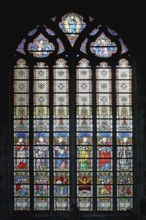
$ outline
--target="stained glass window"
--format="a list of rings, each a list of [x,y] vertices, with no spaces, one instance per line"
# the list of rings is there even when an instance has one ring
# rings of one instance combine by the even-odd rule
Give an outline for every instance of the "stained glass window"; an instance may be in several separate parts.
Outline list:
[[[120,59],[118,67],[117,65],[116,74],[116,91],[117,97],[116,101],[117,109],[118,109],[116,117],[117,117],[116,123],[117,139],[117,209],[121,211],[123,211],[127,209],[131,209],[133,206],[133,198],[132,200],[133,194],[133,136],[132,131],[133,133],[132,113],[131,109],[132,105],[132,75],[131,68],[128,63],[129,62],[125,59]]]
[[[14,109],[14,116],[13,131],[14,161],[14,210],[30,210],[30,157],[29,132],[30,130],[29,123],[29,71],[27,64],[26,66],[26,61],[22,59],[17,60],[17,64],[14,69],[14,99],[13,103]]]
[[[59,211],[65,211],[69,210],[70,204],[70,193],[69,176],[70,164],[69,160],[70,156],[69,133],[69,74],[66,63],[64,59],[61,59],[57,60],[55,68],[54,66],[53,77],[53,93],[54,91],[53,100],[53,155],[53,160],[54,182],[54,210]]]
[[[39,62],[35,67],[34,65],[34,69],[33,78],[34,76],[33,91],[34,96],[33,105],[33,157],[34,191],[34,210],[49,210],[50,208],[50,174],[49,169],[50,171],[49,162],[50,153],[49,131],[49,73],[48,66],[44,66],[46,65],[42,62]]]
[[[82,59],[79,64],[78,67],[76,74],[76,107],[77,111],[76,122],[76,140],[77,170],[77,203],[80,208],[81,211],[92,211],[93,209],[93,134],[92,111],[92,72],[89,65],[89,61],[85,59]]]
[[[97,123],[96,121],[97,131],[97,210],[100,211],[112,211],[113,209],[113,128],[112,121],[113,117],[112,110],[112,74],[111,69],[108,65],[107,63],[100,63],[100,64],[96,69],[96,117]]]
[[[70,211],[71,205],[75,203],[81,212],[100,213],[126,211],[134,207],[133,193],[135,185],[134,184],[133,160],[134,150],[133,119],[133,104],[132,69],[129,50],[123,39],[118,34],[115,30],[105,25],[100,25],[91,17],[83,17],[76,13],[72,12],[58,18],[52,17],[46,25],[38,26],[30,31],[26,35],[18,45],[16,49],[15,64],[13,68],[13,128],[12,132],[13,140],[13,188],[14,210],[35,213],[44,211],[51,214]]]

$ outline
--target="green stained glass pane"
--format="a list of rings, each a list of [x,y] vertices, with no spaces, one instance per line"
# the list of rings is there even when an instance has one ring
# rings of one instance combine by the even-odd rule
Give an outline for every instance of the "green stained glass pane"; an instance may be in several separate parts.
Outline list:
[[[98,121],[101,117],[102,120],[102,118],[106,119],[107,118],[112,118],[112,107],[106,106],[97,106],[96,111],[97,111],[96,114]]]
[[[111,198],[97,198],[97,210],[100,211],[112,211],[113,209],[113,199]]]
[[[16,118],[22,120],[25,118],[25,119],[29,118],[29,108],[28,107],[24,107],[18,106],[20,107],[14,107],[14,118]]]
[[[133,208],[133,199],[131,198],[117,198],[117,210],[120,211],[128,211],[128,210]]]
[[[34,118],[42,119],[45,118],[49,118],[49,107],[41,106],[40,107],[36,107],[32,108],[34,109]]]
[[[78,159],[77,160],[77,171],[88,171],[86,172],[90,171],[93,171],[93,160],[92,159],[84,158],[86,157]]]
[[[92,107],[88,106],[78,106],[80,107],[76,107],[76,118],[79,118],[86,121],[86,119],[92,118]]]
[[[53,113],[54,118],[56,118],[57,120],[57,118],[61,120],[69,118],[69,107],[63,106],[57,106],[52,109],[54,110]]]
[[[124,119],[125,118],[130,119],[128,118],[132,118],[132,107],[128,106],[120,106],[122,107],[117,107],[117,118],[123,118]]]

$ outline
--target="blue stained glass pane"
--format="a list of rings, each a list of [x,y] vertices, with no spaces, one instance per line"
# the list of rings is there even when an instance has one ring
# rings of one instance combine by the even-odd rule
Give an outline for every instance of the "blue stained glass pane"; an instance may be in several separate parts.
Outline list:
[[[28,36],[32,36],[37,32],[37,28],[36,28],[32,30],[28,33]]]
[[[32,44],[31,42],[28,46],[28,49],[33,55],[35,57],[41,58],[49,56],[49,54],[53,52],[55,49],[55,48],[54,44],[49,42],[47,38],[46,38],[41,34],[36,38],[34,40]]]
[[[89,17],[89,21],[91,22],[95,19],[93,17]]]
[[[98,57],[104,57],[102,58],[111,57],[112,55],[112,54],[117,52],[117,47],[115,43],[113,42],[111,42],[111,41],[108,37],[107,38],[103,32],[95,41],[96,42],[92,42],[90,46],[90,48],[91,52],[95,54]]]
[[[62,17],[62,20],[59,24],[59,26],[66,35],[72,46],[73,46],[75,42],[79,35],[78,34],[82,32],[82,31],[85,27],[86,25],[84,21],[83,23],[83,17],[75,13],[71,13],[67,14]]]
[[[97,34],[99,30],[99,28],[94,28],[96,29],[93,29],[89,35],[93,36]]]
[[[58,54],[60,54],[64,52],[65,50],[64,46],[62,42],[58,37],[57,40],[59,47]]]
[[[54,146],[53,149],[54,158],[68,158],[69,156],[69,146]]]
[[[17,49],[18,52],[24,54],[25,54],[24,47],[24,45],[26,41],[26,39],[23,39],[19,45]]]
[[[42,185],[36,184],[38,185],[34,185],[34,196],[37,197],[48,197],[49,195],[50,189],[49,191],[49,186],[48,185],[44,185],[40,184]]]
[[[50,30],[52,29],[46,28],[46,31],[49,35],[54,36],[55,36],[55,35],[54,31]]]
[[[86,38],[81,45],[80,51],[86,54],[87,54],[86,46],[87,46],[88,39]]]
[[[121,49],[122,47],[121,54],[122,54],[126,53],[128,50],[128,49],[122,39],[120,38],[119,40],[121,44]]]
[[[116,36],[118,35],[113,29],[109,28],[108,29],[108,30],[111,35]]]

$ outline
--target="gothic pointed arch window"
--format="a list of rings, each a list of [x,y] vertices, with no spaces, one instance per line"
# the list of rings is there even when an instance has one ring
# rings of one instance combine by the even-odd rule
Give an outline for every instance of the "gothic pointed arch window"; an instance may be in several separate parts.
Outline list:
[[[34,213],[38,211],[59,212],[69,211],[72,204],[75,203],[82,212],[98,213],[126,211],[133,208],[133,148],[132,71],[132,64],[129,51],[126,45],[121,37],[117,32],[106,25],[101,25],[91,17],[83,17],[76,13],[71,12],[61,17],[52,17],[47,24],[38,26],[26,34],[18,46],[15,54],[12,78],[13,86],[13,136],[12,140],[13,150],[13,185],[14,211],[30,211]]]

